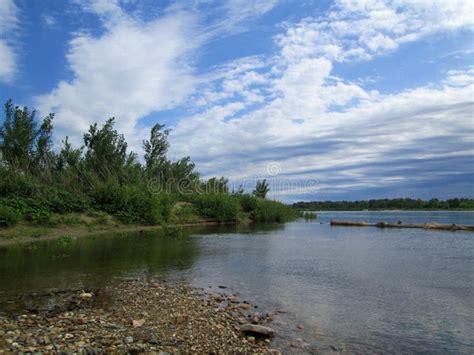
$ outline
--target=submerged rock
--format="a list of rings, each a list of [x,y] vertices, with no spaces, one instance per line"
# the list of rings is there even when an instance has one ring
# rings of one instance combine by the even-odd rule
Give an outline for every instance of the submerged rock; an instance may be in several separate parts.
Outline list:
[[[246,324],[245,324],[240,327],[240,331],[243,333],[254,334],[258,336],[268,337],[272,337],[276,334],[272,328],[260,325],[252,324],[248,323]]]

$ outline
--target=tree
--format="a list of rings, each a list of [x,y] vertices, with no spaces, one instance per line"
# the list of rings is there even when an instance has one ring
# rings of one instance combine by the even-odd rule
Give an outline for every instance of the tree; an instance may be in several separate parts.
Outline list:
[[[73,149],[71,144],[69,142],[69,138],[67,135],[63,142],[63,146],[56,160],[56,170],[61,171],[71,168],[78,168],[81,161],[81,157],[82,153],[81,149]]]
[[[86,167],[97,174],[104,179],[111,175],[120,175],[128,159],[127,150],[127,144],[123,135],[118,133],[113,127],[116,119],[113,117],[108,119],[101,129],[98,129],[97,123],[90,126],[88,133],[84,134],[84,141],[86,149],[85,158]]]
[[[259,198],[266,198],[266,196],[269,191],[270,190],[269,185],[266,180],[267,179],[261,180],[263,181],[258,180],[256,184],[255,190],[253,190],[253,195]]]
[[[27,107],[21,108],[13,105],[12,100],[8,100],[5,104],[5,120],[3,125],[0,125],[0,145],[1,159],[9,166],[20,169],[24,172],[35,173],[41,173],[50,160],[53,156],[51,150],[52,121],[55,114],[50,114],[44,118],[39,130],[35,119],[35,111],[30,112]]]
[[[54,117],[54,113],[50,113],[49,115],[44,118],[38,132],[38,136],[36,144],[36,157],[37,167],[39,171],[43,170],[50,165],[53,159],[53,155],[51,151],[52,141],[52,132],[53,128],[52,121]]]
[[[220,177],[220,178],[213,177],[208,180],[204,185],[204,189],[205,193],[228,193],[228,179],[224,177]]]
[[[150,140],[143,141],[143,148],[145,152],[144,156],[146,167],[146,171],[149,175],[153,175],[157,173],[157,169],[163,166],[166,161],[166,154],[169,148],[168,137],[170,130],[168,129],[162,130],[166,126],[156,123],[152,128],[150,134]]]

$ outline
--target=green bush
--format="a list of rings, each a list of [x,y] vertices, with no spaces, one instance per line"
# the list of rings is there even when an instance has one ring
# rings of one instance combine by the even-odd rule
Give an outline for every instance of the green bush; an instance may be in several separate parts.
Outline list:
[[[52,212],[47,205],[36,199],[27,197],[8,197],[0,200],[0,204],[4,206],[8,207],[16,211],[16,212],[21,218],[34,224],[43,225],[52,225],[53,223],[51,218],[52,216]]]
[[[276,201],[261,199],[257,199],[257,204],[255,210],[251,211],[250,215],[251,219],[257,222],[273,222],[282,223],[291,220],[295,218],[295,211],[290,207],[282,203]]]
[[[9,227],[15,225],[20,220],[21,216],[16,210],[7,206],[0,206],[0,226],[2,226]]]
[[[92,198],[96,207],[100,210],[105,211],[113,215],[123,223],[144,223],[152,225],[167,222],[170,217],[173,204],[173,196],[163,194],[153,195],[148,193],[146,189],[138,186],[123,186],[110,182],[96,186],[92,192]]]
[[[43,187],[37,189],[34,194],[35,199],[43,205],[48,207],[50,211],[61,214],[77,212],[84,212],[90,208],[90,202],[88,198],[79,194],[74,194],[64,190],[54,187],[41,186]]]
[[[305,211],[304,213],[303,211],[303,218],[308,221],[309,220],[313,220],[317,219],[317,214],[314,212],[309,211]]]
[[[21,174],[15,171],[3,168],[0,168],[0,196],[6,197],[11,195],[18,196],[31,196],[35,192],[36,186],[34,180],[27,175]]]
[[[238,200],[235,196],[224,194],[204,194],[202,195],[196,195],[191,198],[191,200],[198,214],[203,217],[215,219],[221,222],[236,221],[240,207]]]
[[[251,212],[256,210],[258,203],[257,198],[254,196],[248,194],[245,194],[238,196],[242,211],[247,212]]]
[[[198,215],[198,214],[195,208],[191,203],[185,202],[179,202],[175,204],[172,212],[171,221],[174,223],[196,223],[202,220]]]

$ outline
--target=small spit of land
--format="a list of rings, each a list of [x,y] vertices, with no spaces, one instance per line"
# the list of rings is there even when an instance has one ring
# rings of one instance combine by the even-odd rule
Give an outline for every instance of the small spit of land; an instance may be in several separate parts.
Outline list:
[[[274,332],[269,326],[272,315],[255,313],[255,307],[232,293],[207,294],[201,289],[195,289],[182,284],[169,284],[163,281],[134,279],[123,281],[117,285],[98,290],[50,290],[23,296],[12,305],[13,314],[0,313],[0,352],[84,352],[89,353],[106,352],[135,353],[141,352],[188,353],[280,353],[267,347]],[[22,305],[19,309],[13,305]]]
[[[411,228],[420,229],[437,230],[460,231],[474,231],[474,226],[470,225],[448,224],[430,223],[416,224],[412,223],[408,224],[403,224],[402,222],[394,223],[380,222],[374,223],[370,223],[363,221],[343,221],[331,220],[331,226],[361,227],[393,228]]]

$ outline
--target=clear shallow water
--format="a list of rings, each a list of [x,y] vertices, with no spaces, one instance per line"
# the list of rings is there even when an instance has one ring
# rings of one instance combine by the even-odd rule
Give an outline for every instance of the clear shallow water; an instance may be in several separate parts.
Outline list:
[[[454,353],[473,353],[474,347],[474,233],[458,232],[364,228],[330,227],[327,222],[332,219],[379,221],[401,220],[406,223],[431,221],[474,224],[474,212],[334,212],[318,213],[319,220],[311,222],[298,221],[281,226],[231,226],[195,229],[190,235],[178,238],[156,233],[78,239],[69,243],[51,242],[0,249],[0,291],[3,295],[47,287],[96,286],[111,282],[118,276],[137,275],[158,275],[168,279],[184,279],[199,287],[224,285],[267,309],[279,309],[288,312],[277,316],[274,326],[281,336],[275,341],[284,346],[289,338],[301,338],[315,350],[325,351],[331,344],[353,352]],[[296,323],[305,326],[301,332],[295,329]]]

